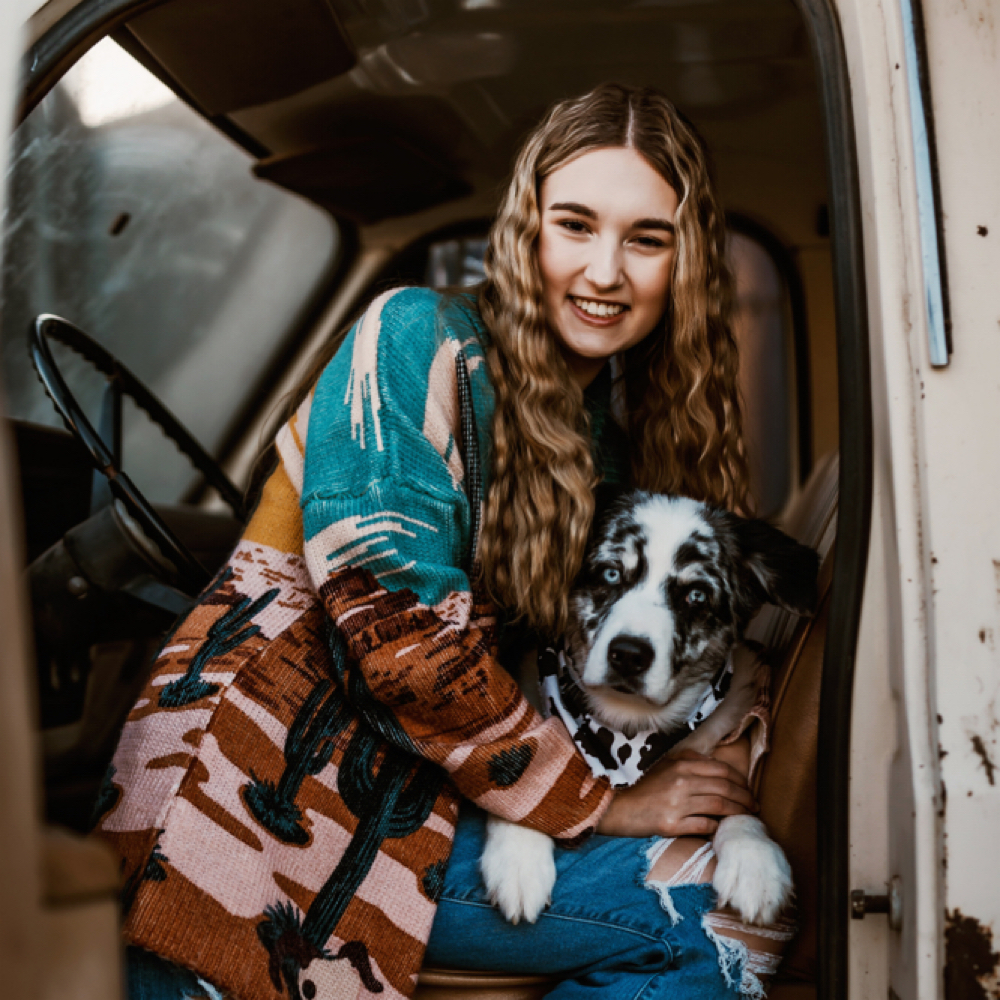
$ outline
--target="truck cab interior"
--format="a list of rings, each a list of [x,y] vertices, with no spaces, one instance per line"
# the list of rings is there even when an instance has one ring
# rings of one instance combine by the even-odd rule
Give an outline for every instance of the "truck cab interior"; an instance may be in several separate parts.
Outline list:
[[[791,859],[798,886],[800,935],[787,958],[775,996],[813,995],[823,962],[836,964],[845,829],[842,811],[817,827],[817,809],[842,807],[842,746],[821,751],[820,691],[853,648],[866,537],[863,316],[853,151],[836,26],[825,3],[745,0],[83,0],[31,37],[7,195],[0,345],[6,402],[20,465],[27,569],[31,592],[47,821],[84,833],[118,733],[163,634],[222,563],[234,542],[286,398],[320,351],[378,291],[403,283],[469,287],[480,280],[486,233],[519,142],[552,102],[610,80],[658,87],[697,126],[709,147],[730,230],[729,257],[737,282],[737,332],[756,505],[824,556],[821,611],[807,623],[772,617],[757,624],[774,657],[774,746],[758,790],[765,819]],[[545,984],[426,971],[420,987],[425,997],[541,995]],[[836,729],[837,702],[827,700],[827,730]],[[817,959],[817,935],[834,943]]]

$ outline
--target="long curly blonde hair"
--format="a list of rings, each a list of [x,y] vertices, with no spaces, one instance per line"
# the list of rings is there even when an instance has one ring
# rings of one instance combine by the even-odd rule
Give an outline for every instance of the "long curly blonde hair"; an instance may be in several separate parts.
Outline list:
[[[490,333],[487,360],[496,400],[493,428],[492,477],[485,505],[480,553],[483,581],[499,603],[543,633],[557,635],[567,625],[569,589],[581,566],[594,509],[593,490],[597,481],[582,390],[571,378],[546,319],[536,250],[541,218],[538,195],[542,179],[589,149],[634,148],[677,191],[676,248],[668,310],[655,329],[621,358],[634,485],[650,490],[680,494],[732,509],[747,509],[749,477],[737,383],[738,354],[731,328],[732,280],[725,262],[725,223],[712,186],[704,147],[698,135],[664,96],[650,89],[606,84],[579,98],[558,102],[525,142],[489,238],[478,308]]]

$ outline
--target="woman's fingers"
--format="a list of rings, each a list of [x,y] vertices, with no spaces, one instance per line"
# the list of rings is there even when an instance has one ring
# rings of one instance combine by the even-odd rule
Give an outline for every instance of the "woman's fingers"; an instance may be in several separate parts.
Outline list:
[[[745,786],[738,785],[729,780],[714,778],[691,779],[688,794],[693,797],[713,796],[723,801],[731,802],[741,807],[739,811],[751,810],[755,809],[755,802],[751,793]]]
[[[755,800],[743,781],[734,780],[733,775],[723,772],[714,771],[707,774],[687,770],[685,762],[679,762],[675,770],[663,772],[655,778],[645,779],[650,782],[650,792],[656,786],[661,787],[664,793],[668,795],[675,805],[692,797],[711,795],[736,803],[742,808],[738,811],[755,810]]]
[[[719,825],[718,821],[706,816],[691,816],[679,821],[672,827],[670,835],[675,837],[686,836],[697,836],[706,837],[714,835]]]
[[[688,815],[696,815],[712,817],[743,814],[747,811],[747,807],[740,803],[719,795],[708,794],[693,796],[687,801]]]
[[[746,788],[747,780],[745,775],[727,762],[697,755],[692,751],[686,751],[674,761],[679,773],[724,778]]]
[[[688,835],[711,836],[719,826],[716,817],[735,815],[755,810],[756,806],[742,773],[726,763],[690,753],[664,761],[633,787],[619,790],[598,826],[600,833],[621,836],[683,836]]]

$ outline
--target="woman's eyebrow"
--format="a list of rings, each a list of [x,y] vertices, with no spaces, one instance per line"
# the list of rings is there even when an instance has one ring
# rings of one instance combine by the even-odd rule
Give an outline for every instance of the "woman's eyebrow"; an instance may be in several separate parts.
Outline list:
[[[675,227],[673,223],[667,220],[652,218],[646,218],[635,221],[632,227],[634,229],[651,229],[662,230],[671,233],[675,233]]]
[[[557,203],[549,206],[549,211],[568,211],[593,219],[597,219],[597,213],[592,209],[584,205],[577,203],[568,202],[566,203]]]

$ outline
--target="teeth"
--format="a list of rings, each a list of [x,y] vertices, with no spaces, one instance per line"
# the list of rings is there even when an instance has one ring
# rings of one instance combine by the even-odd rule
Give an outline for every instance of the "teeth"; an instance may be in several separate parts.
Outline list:
[[[571,296],[572,301],[582,310],[589,315],[599,318],[618,315],[626,309],[623,304],[598,302]]]

